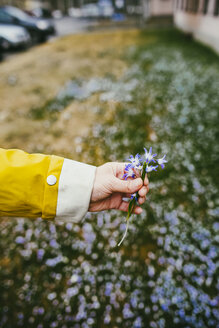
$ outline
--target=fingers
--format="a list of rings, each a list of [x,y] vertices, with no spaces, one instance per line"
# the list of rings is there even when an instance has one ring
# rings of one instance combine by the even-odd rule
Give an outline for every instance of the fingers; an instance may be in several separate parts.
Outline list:
[[[128,212],[129,203],[124,201],[120,204],[119,210],[126,212]],[[142,212],[143,211],[141,207],[137,206],[136,206],[133,212],[135,214],[141,214]]]
[[[139,197],[138,201],[139,205],[143,205],[146,200],[146,197]]]
[[[113,165],[112,166],[114,173],[115,176],[120,179],[124,179],[123,178],[125,167],[126,165],[130,163],[118,162],[114,162],[109,164]],[[149,180],[147,176],[147,174],[146,173],[144,181],[144,185],[147,186],[149,185]],[[137,178],[141,178],[139,176],[139,172],[138,170],[134,170],[136,175],[137,175]],[[148,190],[149,192],[149,189]]]
[[[138,192],[139,196],[141,197],[145,197],[148,192],[148,188],[145,186],[143,186]]]
[[[112,162],[107,164],[110,164],[114,172],[115,176],[121,179],[122,179],[122,178],[124,174],[125,166],[131,163],[125,162]],[[147,175],[146,173],[144,181],[144,185],[148,185],[149,183],[149,181]],[[134,170],[138,177],[139,172],[138,170]]]
[[[144,197],[139,197],[138,200],[139,205],[143,205],[144,204],[146,200],[146,196],[142,196]],[[124,202],[125,201],[127,202],[130,201],[130,199],[131,195],[123,195]]]
[[[147,175],[144,180],[144,185],[138,192],[139,196],[144,198],[149,191],[149,181],[147,177]],[[138,203],[142,204],[140,202]],[[140,198],[138,199],[140,200]]]
[[[147,186],[149,185],[149,181],[147,175],[146,173],[144,181],[144,185]]]
[[[137,191],[142,187],[143,183],[141,179],[142,178],[137,178],[133,180],[129,180],[125,181],[126,180],[120,180],[119,178],[115,178],[113,179],[112,188],[114,192],[119,192],[129,194],[131,194]]]
[[[143,211],[141,207],[137,206],[137,208],[136,206],[133,213],[136,214],[141,214]]]

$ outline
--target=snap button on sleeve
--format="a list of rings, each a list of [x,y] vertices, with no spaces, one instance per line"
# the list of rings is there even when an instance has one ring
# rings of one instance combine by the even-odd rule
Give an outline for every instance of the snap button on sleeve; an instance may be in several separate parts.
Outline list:
[[[56,184],[57,180],[57,178],[53,175],[49,175],[47,178],[47,184],[51,186]]]

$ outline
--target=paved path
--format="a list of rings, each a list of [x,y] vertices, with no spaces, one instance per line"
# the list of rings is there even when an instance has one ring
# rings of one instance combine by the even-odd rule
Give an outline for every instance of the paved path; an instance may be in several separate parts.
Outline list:
[[[86,31],[89,27],[93,27],[97,25],[97,21],[94,20],[78,19],[70,17],[63,17],[63,18],[55,20],[55,26],[57,31],[57,35],[58,37],[61,36],[72,34],[82,33]]]

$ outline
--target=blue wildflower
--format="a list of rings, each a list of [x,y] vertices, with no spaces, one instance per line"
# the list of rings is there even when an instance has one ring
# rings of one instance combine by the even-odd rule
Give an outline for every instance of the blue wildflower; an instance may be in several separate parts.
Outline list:
[[[154,166],[150,165],[152,166],[147,166],[146,169],[147,174],[148,173],[154,171],[158,171],[156,170],[158,166],[159,165],[155,166]]]
[[[156,158],[157,154],[152,154],[152,147],[150,147],[149,153],[145,147],[144,149],[145,153],[144,156],[147,164],[149,164],[152,160],[155,164],[156,161],[154,159],[155,156]]]
[[[138,200],[138,196],[137,193],[133,193],[130,198],[131,199],[135,198],[136,202]]]
[[[167,304],[164,303],[162,304],[161,305],[162,310],[166,312],[167,310],[168,312],[168,308],[169,309]]]
[[[134,173],[132,164],[128,164],[125,166],[125,170],[124,170],[125,172],[123,176],[123,179],[127,180],[128,177],[134,178],[135,177],[135,173]]]
[[[131,157],[127,160],[130,161],[133,168],[140,169],[142,168],[141,160],[141,156],[138,154],[136,154],[135,157],[132,155],[129,156]]]
[[[157,158],[157,163],[161,166],[162,170],[164,168],[164,164],[168,162],[165,160],[166,155],[165,154],[162,158],[158,159]]]
[[[38,260],[42,260],[43,257],[45,253],[44,249],[38,249],[37,252],[37,258]]]
[[[149,277],[153,277],[155,274],[155,268],[151,265],[149,265],[148,268],[148,273]]]
[[[19,237],[16,237],[15,242],[18,244],[24,244],[25,242],[25,238],[21,236],[17,236]]]

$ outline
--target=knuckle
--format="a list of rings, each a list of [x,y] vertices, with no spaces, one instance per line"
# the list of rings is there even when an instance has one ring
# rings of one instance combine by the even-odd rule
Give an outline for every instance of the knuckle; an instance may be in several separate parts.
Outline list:
[[[127,191],[128,193],[132,193],[132,184],[130,180],[128,181],[127,182]]]

